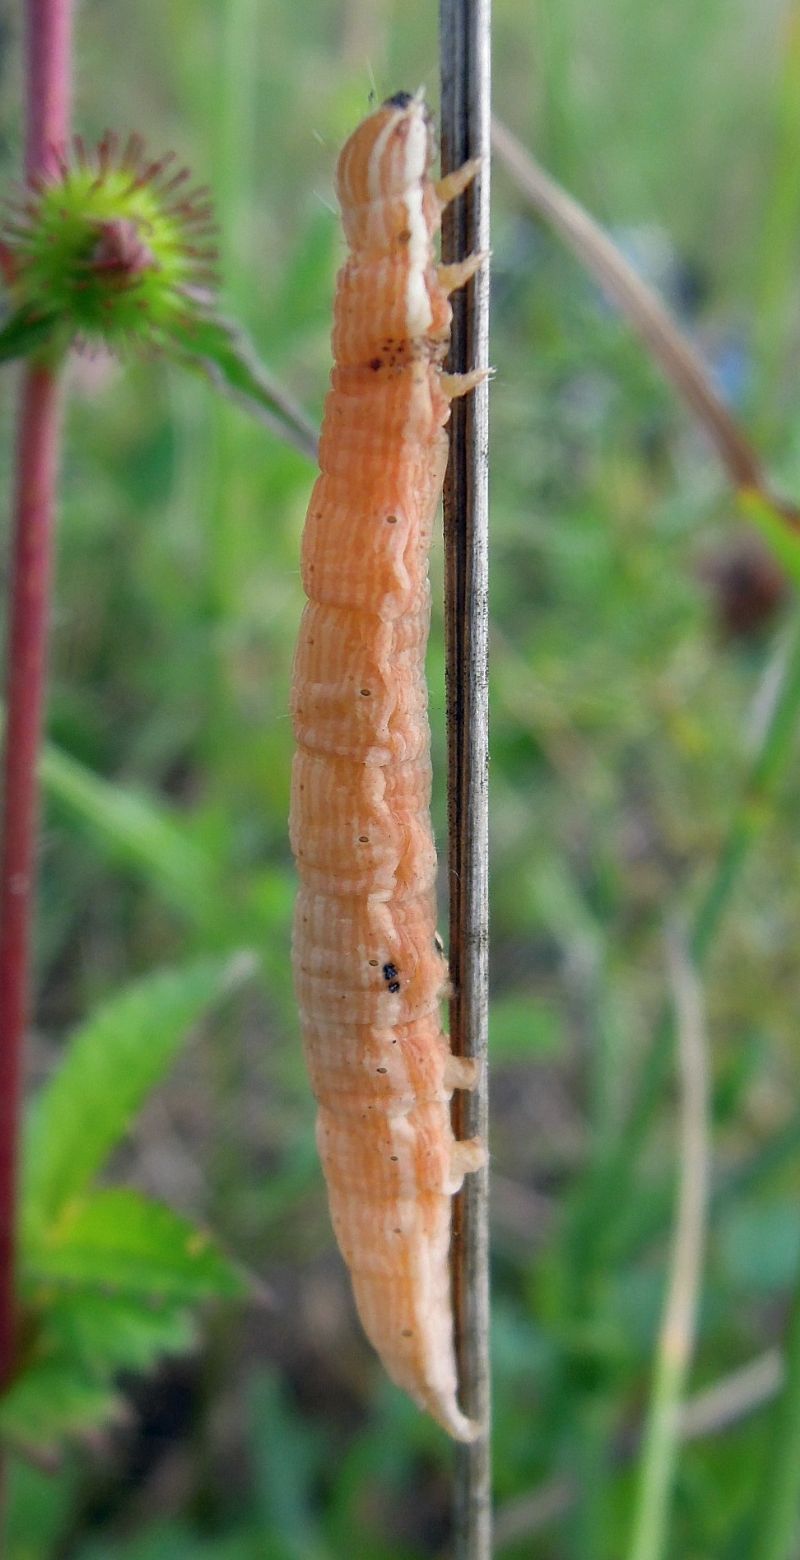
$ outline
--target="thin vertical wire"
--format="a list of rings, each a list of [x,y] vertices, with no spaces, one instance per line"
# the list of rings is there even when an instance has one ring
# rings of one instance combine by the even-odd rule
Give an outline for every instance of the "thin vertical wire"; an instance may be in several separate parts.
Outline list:
[[[450,458],[444,488],[449,808],[450,965],[453,993],[450,1012],[451,1043],[454,1054],[480,1059],[481,1080],[474,1093],[456,1092],[452,1111],[456,1137],[487,1137],[488,929],[488,396],[485,382],[470,395],[452,402]],[[489,1560],[491,1549],[491,1493],[488,1234],[488,1178],[486,1169],[469,1175],[453,1206],[453,1295],[462,1407],[483,1427],[477,1441],[457,1448],[455,1484],[455,1560]],[[482,169],[469,190],[444,213],[442,256],[446,263],[489,248],[490,0],[440,0],[442,174],[477,156],[484,159]],[[488,367],[488,268],[484,266],[468,287],[455,294],[449,372]]]

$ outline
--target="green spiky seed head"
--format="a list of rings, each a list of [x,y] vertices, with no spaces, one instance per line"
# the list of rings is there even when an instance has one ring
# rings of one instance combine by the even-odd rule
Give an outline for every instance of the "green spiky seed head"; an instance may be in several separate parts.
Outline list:
[[[141,141],[133,136],[122,149],[115,137],[107,136],[92,153],[78,139],[73,159],[54,155],[50,173],[32,180],[16,201],[9,203],[10,215],[1,230],[8,251],[15,301],[38,315],[56,317],[60,339],[105,343],[117,349],[140,344],[157,345],[175,321],[184,318],[213,279],[210,269],[216,253],[203,242],[212,216],[203,191],[186,192],[187,170],[173,171],[172,155],[148,163]]]

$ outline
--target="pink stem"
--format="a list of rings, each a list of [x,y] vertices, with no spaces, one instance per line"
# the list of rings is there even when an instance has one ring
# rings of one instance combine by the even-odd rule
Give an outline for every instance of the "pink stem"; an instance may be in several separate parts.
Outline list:
[[[65,147],[70,131],[72,10],[72,0],[26,0],[26,129],[25,154],[26,172],[30,176],[47,170],[52,147]]]
[[[4,807],[0,845],[0,1388],[8,1383],[15,1366],[16,1306],[15,1290],[16,1215],[23,1053],[28,1007],[31,925],[35,886],[35,857],[38,814],[37,764],[43,716],[59,439],[59,374],[52,364],[32,360],[26,365],[19,413],[9,615],[4,764]],[[26,173],[31,177],[46,171],[51,146],[65,144],[69,133],[71,0],[28,0],[26,42]]]

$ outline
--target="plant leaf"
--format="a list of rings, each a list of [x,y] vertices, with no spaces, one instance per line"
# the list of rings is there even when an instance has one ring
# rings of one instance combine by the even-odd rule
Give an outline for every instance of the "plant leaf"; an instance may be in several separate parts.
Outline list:
[[[80,1498],[80,1470],[72,1460],[58,1469],[34,1467],[27,1458],[12,1457],[7,1459],[6,1477],[6,1521],[2,1534],[6,1548],[4,1552],[7,1560],[38,1560],[58,1554],[65,1534],[72,1526]]]
[[[44,1358],[35,1362],[16,1379],[0,1399],[0,1438],[38,1458],[56,1449],[63,1438],[78,1435],[103,1423],[122,1418],[125,1412],[123,1400],[108,1384],[99,1382],[72,1361]]]
[[[93,1376],[110,1375],[120,1370],[146,1371],[162,1357],[184,1354],[196,1346],[197,1330],[189,1310],[177,1303],[133,1300],[126,1296],[77,1290],[48,1296],[45,1327],[48,1338],[52,1339],[56,1354],[77,1362]]]
[[[108,1000],[72,1038],[65,1061],[36,1101],[29,1124],[23,1168],[23,1216],[26,1226],[46,1226],[83,1191],[125,1132],[152,1087],[165,1075],[192,1025],[223,992],[242,965],[240,960],[204,960],[183,969],[149,975]]]
[[[32,313],[29,307],[23,307],[9,315],[0,327],[0,362],[7,362],[30,355],[38,350],[54,337],[59,321],[58,315],[43,315]]]
[[[130,1188],[105,1189],[63,1207],[58,1219],[25,1247],[24,1266],[29,1278],[47,1283],[62,1281],[82,1285],[93,1285],[134,1296],[187,1303],[210,1297],[238,1298],[248,1292],[245,1278],[215,1244],[211,1236],[168,1208],[150,1200]]]
[[[262,421],[275,433],[312,461],[317,459],[317,432],[311,420],[294,399],[260,362],[252,345],[238,327],[220,316],[198,309],[187,319],[176,321],[169,326],[165,347],[178,361],[210,378],[216,387]]]
[[[125,1402],[113,1389],[113,1378],[120,1370],[147,1370],[163,1356],[181,1354],[195,1345],[197,1335],[192,1316],[181,1303],[134,1299],[80,1288],[60,1293],[51,1286],[40,1295],[30,1295],[28,1316],[36,1328],[30,1361],[0,1400],[0,1436],[39,1462],[52,1457],[62,1442],[124,1416]]]

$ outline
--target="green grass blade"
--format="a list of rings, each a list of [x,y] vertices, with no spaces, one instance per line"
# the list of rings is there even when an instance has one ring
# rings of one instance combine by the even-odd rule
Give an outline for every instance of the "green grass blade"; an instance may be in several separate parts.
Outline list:
[[[800,1286],[798,1286],[788,1327],[785,1352],[786,1376],[783,1389],[775,1409],[774,1419],[766,1438],[766,1462],[756,1521],[755,1537],[750,1552],[751,1560],[795,1560],[800,1532]]]
[[[680,1179],[667,1294],[657,1348],[652,1393],[644,1439],[630,1560],[660,1560],[665,1552],[670,1495],[680,1436],[680,1408],[693,1347],[707,1212],[709,1168],[708,1067],[700,988],[686,952],[677,944],[670,953],[679,1039],[681,1080]]]
[[[701,970],[738,885],[745,861],[771,818],[771,800],[787,765],[800,716],[800,622],[796,621],[787,645],[779,653],[779,679],[746,782],[712,876],[693,919],[689,939],[692,961]],[[620,1197],[620,1188],[630,1185],[630,1178],[664,1088],[673,1036],[672,1013],[664,1012],[638,1077],[625,1127],[588,1186],[577,1210],[578,1237],[588,1262],[607,1259],[619,1223],[608,1212],[615,1208],[622,1217],[627,1199]]]
[[[214,900],[214,863],[188,837],[178,821],[172,818],[167,808],[150,797],[115,782],[106,781],[51,743],[43,750],[40,763],[41,780],[47,793],[66,807],[86,825],[112,855],[137,866],[177,908],[197,920]]]
[[[800,583],[800,529],[797,523],[797,514],[790,509],[776,508],[775,503],[766,500],[763,494],[754,489],[740,489],[738,497],[743,511],[761,533],[789,577],[796,585]]]

